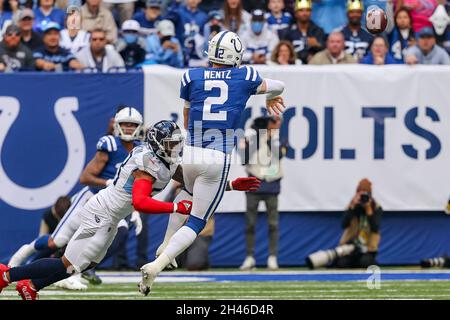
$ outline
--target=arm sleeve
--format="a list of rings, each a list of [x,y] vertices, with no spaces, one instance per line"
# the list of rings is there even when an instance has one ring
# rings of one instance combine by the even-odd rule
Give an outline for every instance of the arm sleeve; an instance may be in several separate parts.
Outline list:
[[[266,90],[267,95],[266,99],[269,100],[270,100],[280,95],[284,90],[284,86],[285,86],[284,82],[277,80],[268,79],[264,79],[265,82],[267,87]]]
[[[180,87],[180,98],[184,99],[186,101],[190,101],[189,88],[189,87],[191,80],[189,72],[189,70],[185,72],[182,77]]]
[[[152,191],[153,184],[152,181],[145,179],[138,179],[134,181],[132,189],[132,203],[134,208],[138,211],[144,213],[154,214],[161,213],[173,213],[175,208],[174,203],[170,202],[163,202],[153,199],[150,195]]]
[[[247,65],[243,67],[243,70],[245,70],[245,79],[249,89],[251,95],[257,94],[257,90],[259,86],[260,86],[263,80],[260,76],[256,69],[251,66]]]

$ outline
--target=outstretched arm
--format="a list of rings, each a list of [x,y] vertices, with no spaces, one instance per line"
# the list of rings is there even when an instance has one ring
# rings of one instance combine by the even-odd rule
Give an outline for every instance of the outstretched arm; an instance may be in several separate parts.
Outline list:
[[[284,111],[285,107],[283,98],[280,96],[284,90],[285,85],[282,81],[269,79],[265,78],[260,85],[257,90],[257,94],[267,94],[266,100],[268,101],[266,105],[268,110],[271,115],[278,115]]]
[[[187,215],[191,212],[192,205],[191,201],[184,200],[178,203],[158,201],[151,197],[151,195],[155,178],[143,171],[138,170],[133,173],[135,179],[132,190],[132,203],[135,209],[140,212],[152,214],[163,213],[172,213],[176,212]]]

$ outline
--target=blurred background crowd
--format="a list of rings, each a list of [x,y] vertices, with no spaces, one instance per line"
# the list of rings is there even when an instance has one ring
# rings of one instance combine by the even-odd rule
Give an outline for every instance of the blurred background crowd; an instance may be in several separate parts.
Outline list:
[[[222,30],[230,30],[239,34],[246,48],[243,60],[246,64],[284,65],[361,63],[366,64],[450,64],[449,2],[444,0],[237,0],[43,0],[0,0],[0,72],[29,71],[33,70],[52,71],[114,72],[135,71],[148,64],[163,64],[178,68],[207,66],[206,52],[209,39]],[[365,12],[373,4],[385,10],[389,21],[385,32],[379,35],[372,35],[365,30]],[[68,13],[71,6],[80,7],[80,27],[68,28]]]

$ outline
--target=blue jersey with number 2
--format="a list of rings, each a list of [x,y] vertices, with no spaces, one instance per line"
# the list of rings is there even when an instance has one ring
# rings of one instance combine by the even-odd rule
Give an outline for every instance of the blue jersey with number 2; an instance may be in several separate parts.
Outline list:
[[[220,150],[227,153],[231,152],[234,146],[234,139],[233,134],[239,124],[242,113],[250,96],[256,94],[258,86],[262,83],[262,79],[254,68],[250,66],[243,66],[238,68],[233,67],[227,68],[205,68],[193,69],[186,71],[182,78],[181,82],[180,97],[185,100],[190,102],[188,134],[187,141],[189,145]]]

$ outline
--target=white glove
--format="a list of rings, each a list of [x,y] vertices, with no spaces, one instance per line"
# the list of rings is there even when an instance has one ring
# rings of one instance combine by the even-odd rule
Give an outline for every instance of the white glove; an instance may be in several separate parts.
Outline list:
[[[136,211],[133,211],[131,215],[130,222],[134,224],[135,226],[135,233],[137,237],[141,232],[143,227],[142,221],[140,215],[140,213]]]
[[[113,184],[114,180],[113,179],[109,179],[107,180],[106,181],[106,187],[108,187]]]

